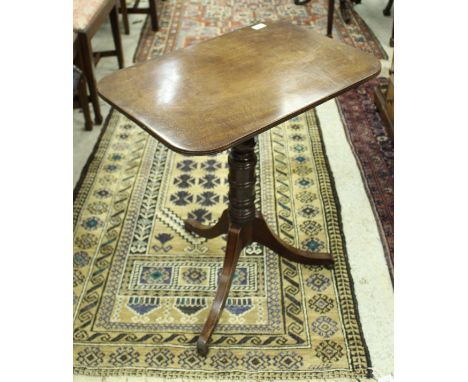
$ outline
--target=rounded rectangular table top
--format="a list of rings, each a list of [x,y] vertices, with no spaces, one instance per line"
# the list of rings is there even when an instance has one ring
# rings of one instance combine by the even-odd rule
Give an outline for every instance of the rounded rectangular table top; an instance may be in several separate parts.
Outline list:
[[[102,79],[98,85],[99,92],[104,99],[155,137],[174,150],[185,154],[198,155],[219,152],[258,134],[375,76],[380,72],[380,62],[372,55],[333,40],[303,27],[299,27],[283,21],[259,23],[131,67],[116,72]]]

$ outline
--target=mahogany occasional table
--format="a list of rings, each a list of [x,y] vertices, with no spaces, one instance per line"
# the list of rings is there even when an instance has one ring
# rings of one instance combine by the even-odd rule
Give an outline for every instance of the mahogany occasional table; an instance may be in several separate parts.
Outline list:
[[[214,302],[197,343],[198,352],[205,356],[209,350],[207,344],[223,310],[241,250],[254,241],[293,261],[306,264],[332,263],[332,254],[302,251],[280,241],[269,228],[260,212],[255,210],[255,136],[377,75],[380,71],[380,62],[371,55],[284,21],[261,23],[240,29],[210,40],[116,72],[101,80],[98,86],[100,95],[108,102],[154,137],[173,150],[186,155],[205,155],[231,149],[229,156],[229,204],[217,224],[209,228],[191,220],[185,221],[186,229],[208,239],[227,233],[227,244],[223,268]]]

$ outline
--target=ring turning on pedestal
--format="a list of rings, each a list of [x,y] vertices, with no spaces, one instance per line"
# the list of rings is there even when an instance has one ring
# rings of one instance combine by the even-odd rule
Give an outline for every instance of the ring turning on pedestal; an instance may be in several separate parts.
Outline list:
[[[260,212],[255,210],[255,175],[256,155],[254,151],[255,145],[255,140],[251,139],[233,147],[229,155],[229,206],[222,214],[218,222],[213,227],[206,227],[193,220],[185,220],[185,226],[187,230],[206,238],[213,238],[223,234],[227,234],[227,244],[224,262],[215,298],[206,321],[197,342],[197,350],[200,355],[206,356],[208,352],[208,343],[221,315],[227,299],[239,256],[243,248],[254,241],[271,249],[281,256],[295,262],[306,264],[328,264],[332,262],[332,256],[328,253],[320,253],[308,252],[297,249],[279,240],[269,228]]]

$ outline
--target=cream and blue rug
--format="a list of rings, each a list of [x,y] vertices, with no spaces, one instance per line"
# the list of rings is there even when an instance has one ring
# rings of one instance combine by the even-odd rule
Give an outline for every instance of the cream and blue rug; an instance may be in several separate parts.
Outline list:
[[[154,381],[181,380],[302,380],[318,379],[355,381],[370,378],[370,361],[361,330],[346,256],[337,200],[315,112],[311,110],[258,136],[257,206],[282,239],[298,247],[312,251],[332,251],[335,261],[333,268],[299,265],[278,257],[274,252],[253,243],[242,252],[230,295],[220,322],[213,336],[207,359],[197,356],[195,342],[205,320],[214,295],[226,243],[224,237],[208,240],[188,234],[183,227],[183,219],[190,217],[207,224],[214,224],[227,204],[227,153],[210,156],[186,157],[172,152],[117,112],[111,114],[102,136],[77,188],[74,210],[74,369],[76,374],[92,376],[150,376]]]

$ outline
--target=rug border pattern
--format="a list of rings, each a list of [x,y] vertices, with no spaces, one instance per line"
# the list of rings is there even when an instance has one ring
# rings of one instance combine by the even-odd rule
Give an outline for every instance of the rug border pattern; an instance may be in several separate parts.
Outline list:
[[[345,373],[341,370],[313,371],[306,371],[291,374],[280,372],[281,376],[292,379],[313,378],[317,377],[324,378],[347,378],[372,377],[371,360],[362,330],[349,264],[346,254],[345,243],[341,218],[341,210],[335,187],[335,183],[331,171],[324,144],[319,120],[315,109],[304,114],[310,129],[313,125],[309,123],[311,117],[310,113],[314,113],[319,139],[312,143],[316,150],[321,150],[326,172],[321,175],[320,187],[325,197],[332,198],[335,203],[334,208],[325,212],[328,218],[333,217],[329,224],[329,236],[335,235],[338,240],[329,240],[340,245],[336,248],[332,248],[332,252],[341,251],[342,255],[338,257],[339,261],[335,262],[335,267],[339,267],[338,278],[334,270],[334,278],[336,278],[336,287],[345,290],[340,301],[340,310],[345,328],[346,340],[351,351],[351,370]],[[113,131],[109,128],[114,110],[112,110],[109,115],[86,167],[75,189],[76,199],[74,210],[75,216],[79,213],[95,177],[93,170],[97,169],[102,158],[108,146]],[[75,368],[73,373],[83,375],[106,376],[129,375],[135,376],[139,375],[160,376],[168,379],[173,378],[173,371],[169,371],[150,369],[134,369],[130,368],[100,369]],[[266,372],[263,376],[254,376],[259,379],[269,379],[278,377],[279,372]],[[219,373],[215,376],[220,379],[232,380],[232,373]],[[239,372],[238,378],[243,379],[250,376],[248,372]],[[191,379],[198,379],[196,374],[183,375]],[[205,377],[213,373],[205,372]],[[358,324],[355,326],[352,320]]]

